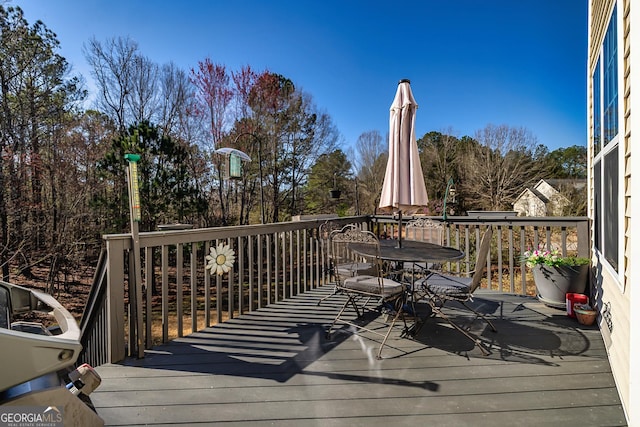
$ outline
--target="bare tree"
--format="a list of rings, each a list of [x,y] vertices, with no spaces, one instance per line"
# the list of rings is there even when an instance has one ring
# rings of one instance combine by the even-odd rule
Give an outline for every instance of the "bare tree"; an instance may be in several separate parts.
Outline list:
[[[230,85],[230,77],[225,66],[221,64],[214,64],[209,57],[203,61],[199,61],[197,68],[191,69],[190,80],[195,88],[192,101],[193,113],[203,119],[203,123],[213,140],[209,150],[212,154],[221,142],[228,131],[229,115],[229,109],[233,96],[233,91]],[[212,156],[214,169],[217,174],[217,185],[218,200],[213,202],[220,208],[220,216],[223,224],[227,224],[229,220],[229,190],[225,191],[223,171],[223,161],[222,156]]]
[[[136,42],[129,38],[118,37],[109,39],[103,44],[94,38],[90,39],[88,45],[84,46],[84,51],[87,61],[92,68],[91,73],[95,80],[98,87],[97,108],[112,118],[121,132],[125,130],[129,119],[127,115],[127,100],[133,90],[133,77],[135,73],[135,60],[138,50],[138,46]]]
[[[190,77],[192,83],[196,89],[194,93],[195,99],[195,113],[205,118],[208,123],[207,130],[211,132],[213,140],[212,148],[215,149],[225,135],[225,131],[228,131],[229,117],[229,108],[233,95],[233,91],[230,85],[230,77],[225,66],[221,64],[214,64],[209,57],[202,61],[200,61],[197,69],[192,69]]]
[[[231,74],[235,87],[234,87],[236,110],[236,120],[243,120],[251,117],[251,109],[249,104],[249,100],[252,87],[257,82],[258,74],[248,65],[242,67],[238,73],[232,71]]]
[[[159,92],[158,88],[159,70],[158,65],[145,56],[138,54],[133,57],[133,63],[130,86],[130,92],[126,98],[127,104],[133,120],[136,123],[141,123],[145,121],[153,122],[159,107]]]
[[[462,162],[464,175],[460,180],[459,187],[469,200],[473,200],[476,208],[488,210],[512,209],[512,203],[523,189],[537,179],[540,166],[533,158],[533,152],[538,145],[536,137],[524,127],[510,127],[506,125],[495,126],[490,124],[476,133],[475,142],[466,147],[466,153]]]
[[[379,132],[374,130],[362,133],[358,138],[355,145],[357,162],[356,160],[356,166],[358,181],[358,199],[360,211],[366,213],[374,213],[378,203],[385,172],[386,164],[386,160],[388,156],[388,148]]]
[[[159,125],[164,134],[168,134],[176,137],[185,136],[181,130],[180,124],[185,116],[188,112],[188,101],[192,94],[192,88],[187,73],[171,62],[163,66],[160,72],[159,83],[159,90],[161,94],[159,98],[159,106],[158,119]]]
[[[453,130],[450,128],[441,132],[429,132],[417,141],[420,152],[421,163],[430,200],[430,208],[432,214],[439,214],[438,210],[441,202],[443,201],[448,181],[452,178],[456,183],[460,178],[460,174],[459,169],[462,162],[459,160],[461,148],[460,141],[454,134]]]
[[[290,191],[285,197],[289,200],[289,215],[293,216],[301,213],[301,207],[303,203],[303,196],[300,189],[306,183],[310,169],[320,155],[335,150],[337,143],[338,133],[330,117],[327,113],[319,111],[315,105],[310,94],[297,89],[290,97],[287,113],[289,120],[287,130],[283,135],[285,153],[283,157],[289,169],[284,172],[283,181],[288,184]]]

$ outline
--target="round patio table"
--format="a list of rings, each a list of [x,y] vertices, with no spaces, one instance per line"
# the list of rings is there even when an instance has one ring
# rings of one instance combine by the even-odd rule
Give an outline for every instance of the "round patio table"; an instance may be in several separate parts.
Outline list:
[[[431,310],[423,315],[417,314],[416,303],[427,295],[425,289],[415,289],[415,279],[416,269],[424,271],[429,263],[435,263],[456,261],[464,257],[464,252],[454,248],[427,242],[408,240],[402,240],[402,246],[398,248],[398,241],[394,239],[379,240],[380,246],[380,254],[376,250],[376,245],[354,242],[348,244],[349,249],[355,253],[367,257],[375,257],[379,256],[381,260],[396,262],[400,268],[410,274],[407,290],[408,290],[407,309],[416,314],[415,321],[411,324],[406,324],[401,336],[415,336],[432,312]],[[403,268],[404,263],[415,264],[411,269]],[[425,263],[422,267],[417,265]],[[428,306],[431,307],[431,301]]]
[[[398,248],[398,241],[394,239],[380,240],[380,258],[387,261],[408,262],[426,262],[431,263],[449,261],[455,261],[464,258],[464,252],[454,248],[427,242],[408,240],[402,240],[402,246]],[[375,250],[375,245],[363,243],[350,243],[349,248],[354,252],[364,256],[374,257],[378,255]]]

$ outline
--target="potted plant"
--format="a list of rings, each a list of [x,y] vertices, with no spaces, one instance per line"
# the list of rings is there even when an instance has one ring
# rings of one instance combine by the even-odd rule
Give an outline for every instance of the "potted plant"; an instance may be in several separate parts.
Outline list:
[[[566,307],[566,293],[584,293],[587,283],[590,260],[587,258],[570,256],[562,257],[557,249],[540,249],[526,251],[523,255],[523,262],[532,269],[534,280],[537,290],[539,300],[549,306],[560,308]]]

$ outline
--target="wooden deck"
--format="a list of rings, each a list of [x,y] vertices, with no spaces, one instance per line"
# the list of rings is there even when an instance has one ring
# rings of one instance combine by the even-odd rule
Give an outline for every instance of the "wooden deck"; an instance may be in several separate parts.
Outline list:
[[[107,425],[137,425],[314,426],[388,426],[392,425],[477,426],[604,426],[627,425],[610,369],[602,339],[597,327],[583,327],[559,310],[547,307],[530,298],[510,295],[479,293],[474,302],[493,314],[498,333],[491,332],[480,319],[468,326],[483,339],[491,354],[485,357],[471,342],[441,319],[431,317],[414,340],[399,338],[399,330],[390,337],[391,348],[385,348],[382,360],[375,360],[376,342],[368,337],[339,333],[330,342],[325,339],[325,327],[335,314],[342,298],[333,297],[318,307],[316,301],[331,290],[326,288],[304,294],[156,348],[143,359],[99,366],[98,370],[104,382],[92,395],[94,406]],[[460,322],[473,320],[466,311],[451,308],[448,312]]]

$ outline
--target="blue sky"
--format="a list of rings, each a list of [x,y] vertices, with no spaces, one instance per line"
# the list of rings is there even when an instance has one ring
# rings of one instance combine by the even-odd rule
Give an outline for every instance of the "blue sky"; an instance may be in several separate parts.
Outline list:
[[[574,145],[586,145],[586,84],[587,2],[578,0],[410,0],[399,2],[368,0],[232,0],[145,1],[125,0],[13,0],[6,4],[21,6],[30,24],[39,19],[58,35],[61,45],[60,53],[71,63],[75,71],[91,79],[82,51],[83,45],[93,36],[102,41],[114,36],[128,36],[139,43],[140,52],[160,64],[172,61],[187,70],[208,57],[234,71],[245,65],[282,74],[312,96],[318,108],[331,116],[345,144],[353,144],[364,131],[377,130],[385,137],[388,130],[389,108],[394,96],[398,80],[409,77],[418,105],[416,129],[418,138],[428,131],[450,132],[456,136],[471,135],[489,124],[527,127],[549,149]]]

